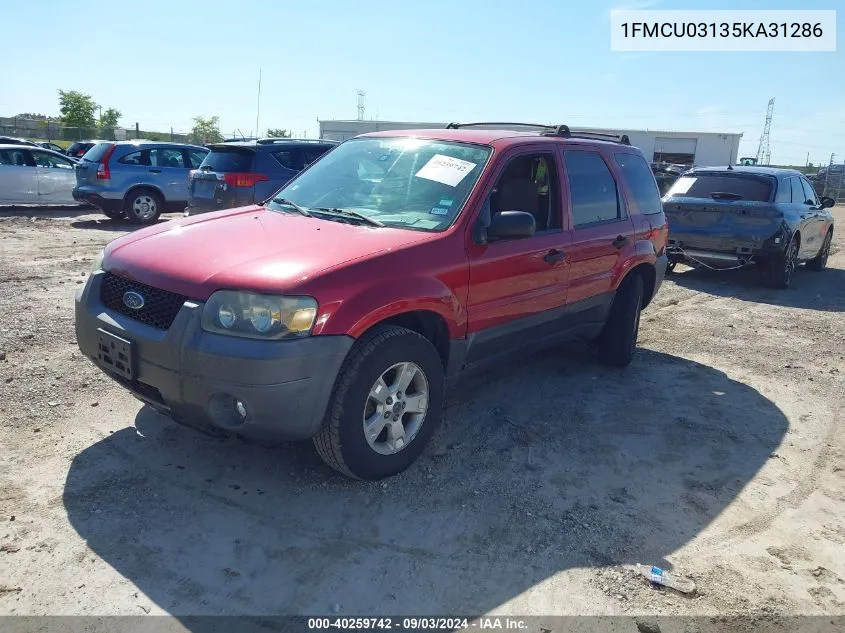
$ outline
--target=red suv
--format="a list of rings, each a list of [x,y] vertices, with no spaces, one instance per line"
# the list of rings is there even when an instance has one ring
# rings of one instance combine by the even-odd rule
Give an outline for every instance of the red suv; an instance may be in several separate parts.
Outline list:
[[[379,132],[348,140],[323,156],[264,203],[153,225],[109,243],[76,300],[76,332],[82,352],[141,400],[185,425],[267,438],[312,439],[321,457],[336,470],[360,479],[378,479],[403,471],[421,454],[441,418],[445,386],[465,370],[577,336],[595,342],[600,359],[613,366],[627,366],[635,350],[640,313],[658,291],[666,269],[667,228],[654,175],[640,151],[622,139],[607,140],[561,127],[529,126],[526,132],[489,128],[504,124],[451,124],[446,129]]]

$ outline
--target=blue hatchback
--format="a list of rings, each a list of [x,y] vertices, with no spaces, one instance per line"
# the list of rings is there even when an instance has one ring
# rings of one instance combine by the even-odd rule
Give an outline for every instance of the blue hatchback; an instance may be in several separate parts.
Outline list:
[[[268,199],[302,170],[338,144],[334,141],[279,138],[268,138],[254,141],[230,142],[208,145],[210,151],[198,169],[191,172],[188,206],[185,210],[185,216],[257,203]]]

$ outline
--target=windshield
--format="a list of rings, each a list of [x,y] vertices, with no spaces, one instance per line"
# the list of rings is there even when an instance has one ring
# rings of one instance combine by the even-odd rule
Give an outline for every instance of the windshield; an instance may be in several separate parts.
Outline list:
[[[773,188],[773,180],[766,176],[743,174],[735,174],[699,172],[691,175],[684,175],[676,181],[666,193],[666,197],[679,196],[697,198],[722,198],[749,201],[770,202]]]
[[[442,231],[452,224],[478,179],[492,151],[489,147],[468,144],[411,138],[360,138],[345,142],[319,160],[316,164],[278,192],[276,198],[289,200],[320,217],[320,209],[329,210],[337,209],[350,210],[373,219],[387,226],[428,231]],[[287,210],[284,205],[272,202],[267,205],[270,209]]]

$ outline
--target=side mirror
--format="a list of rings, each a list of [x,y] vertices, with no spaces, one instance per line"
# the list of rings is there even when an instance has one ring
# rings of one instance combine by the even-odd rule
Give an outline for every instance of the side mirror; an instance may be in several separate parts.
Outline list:
[[[490,224],[486,230],[487,238],[492,240],[525,238],[533,236],[536,230],[536,224],[534,216],[530,213],[519,211],[503,211],[494,215],[491,219]]]
[[[826,208],[831,208],[835,206],[836,202],[833,198],[827,197],[822,197],[821,200],[821,208],[825,209]]]

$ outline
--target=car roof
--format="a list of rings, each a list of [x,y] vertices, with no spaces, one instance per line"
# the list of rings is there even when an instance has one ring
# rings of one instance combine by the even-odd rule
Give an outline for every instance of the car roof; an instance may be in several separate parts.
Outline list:
[[[295,146],[299,145],[304,146],[321,146],[328,145],[335,146],[340,142],[326,139],[304,139],[284,138],[270,139],[264,139],[237,141],[228,141],[208,144],[208,147],[213,148],[239,147],[255,149],[259,147],[278,148],[287,145]]]
[[[0,142],[0,149],[18,149],[35,150],[51,152],[55,154],[59,154],[59,152],[37,145],[28,145],[5,143]],[[64,154],[60,154],[64,157],[67,158]]]
[[[573,137],[567,137],[555,135],[544,135],[542,130],[532,131],[519,131],[503,129],[407,129],[372,132],[361,135],[357,138],[424,138],[434,140],[470,143],[492,146],[497,149],[503,149],[510,146],[530,142],[557,144],[563,143],[575,145],[593,145],[597,144],[617,148],[624,148],[639,152],[634,146],[596,138],[577,137],[573,131]]]
[[[691,170],[697,173],[705,172],[718,173],[742,173],[756,175],[764,175],[777,177],[780,176],[789,176],[804,175],[796,169],[771,167],[763,166],[728,166],[724,167],[712,166],[710,167],[696,167]]]
[[[180,142],[156,141],[141,139],[131,139],[133,140],[117,141],[98,141],[101,143],[112,143],[116,146],[120,147],[145,146],[157,146],[184,147],[205,150],[205,147],[198,145]]]

